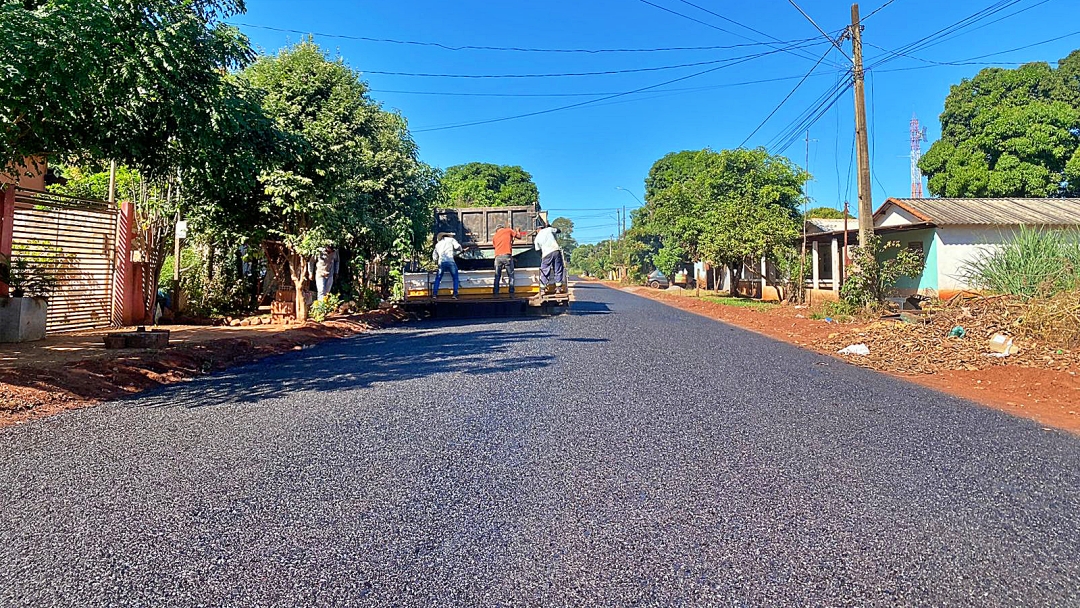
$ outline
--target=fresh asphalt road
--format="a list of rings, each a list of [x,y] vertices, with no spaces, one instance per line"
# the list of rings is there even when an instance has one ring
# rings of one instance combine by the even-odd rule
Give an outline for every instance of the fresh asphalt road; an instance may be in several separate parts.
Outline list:
[[[692,606],[1061,606],[1080,605],[1080,439],[606,287],[580,284],[573,314],[550,318],[412,323],[278,357],[138,397],[0,431],[0,606],[414,606],[625,605]]]

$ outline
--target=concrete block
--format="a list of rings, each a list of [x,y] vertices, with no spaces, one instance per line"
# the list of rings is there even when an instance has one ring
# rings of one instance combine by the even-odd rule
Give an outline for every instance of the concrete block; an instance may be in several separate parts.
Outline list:
[[[0,342],[26,342],[44,339],[45,335],[47,312],[47,304],[45,299],[25,297],[0,297]]]

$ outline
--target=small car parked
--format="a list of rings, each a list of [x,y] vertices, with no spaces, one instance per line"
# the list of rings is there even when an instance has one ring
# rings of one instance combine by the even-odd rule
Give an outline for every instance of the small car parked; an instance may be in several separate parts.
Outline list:
[[[652,288],[657,289],[667,289],[670,285],[669,279],[659,270],[655,270],[649,274],[647,278],[647,285]]]

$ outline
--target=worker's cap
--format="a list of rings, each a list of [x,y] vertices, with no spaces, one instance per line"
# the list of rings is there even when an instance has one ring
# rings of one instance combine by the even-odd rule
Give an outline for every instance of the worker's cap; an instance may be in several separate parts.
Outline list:
[[[437,233],[436,240],[441,240],[448,237],[452,237],[453,235],[452,233],[446,232]]]
[[[500,223],[496,225],[496,229],[499,230],[506,228],[506,225],[502,223]]]

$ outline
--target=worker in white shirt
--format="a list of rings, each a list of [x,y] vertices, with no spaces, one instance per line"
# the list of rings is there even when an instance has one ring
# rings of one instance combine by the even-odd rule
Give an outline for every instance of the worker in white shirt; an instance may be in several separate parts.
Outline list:
[[[436,299],[444,272],[449,272],[453,280],[453,299],[458,299],[459,283],[459,275],[455,255],[460,253],[464,250],[457,240],[449,233],[440,233],[432,255],[433,260],[438,264],[438,268],[431,295],[432,299]]]
[[[558,228],[549,225],[539,230],[534,240],[534,248],[542,252],[542,258],[540,272],[541,293],[547,293],[550,285],[554,285],[558,293],[566,293],[566,275],[561,248],[555,235],[560,232]]]

